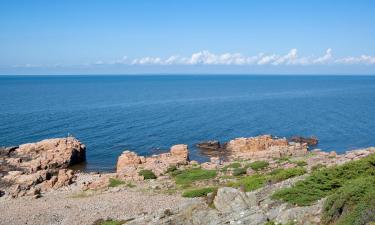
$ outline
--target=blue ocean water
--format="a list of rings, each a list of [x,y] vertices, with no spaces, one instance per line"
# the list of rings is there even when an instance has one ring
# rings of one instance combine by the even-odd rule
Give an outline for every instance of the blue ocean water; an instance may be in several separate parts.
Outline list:
[[[171,145],[181,143],[189,144],[192,151],[192,159],[205,160],[194,147],[195,143],[211,139],[226,141],[236,137],[266,134],[289,137],[294,135],[317,136],[320,141],[319,148],[329,151],[333,150],[342,151],[375,145],[375,76],[208,76],[165,76],[151,75],[149,76],[0,76],[0,146],[9,146],[72,134],[87,145],[87,170],[110,170],[114,168],[118,155],[125,149],[134,150],[143,156],[168,150]]]

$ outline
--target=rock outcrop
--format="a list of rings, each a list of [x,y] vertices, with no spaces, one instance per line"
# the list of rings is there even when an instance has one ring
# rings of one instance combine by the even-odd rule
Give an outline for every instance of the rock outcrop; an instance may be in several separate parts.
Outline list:
[[[230,153],[230,158],[258,159],[265,158],[277,158],[289,156],[301,156],[307,154],[308,147],[306,143],[299,143],[289,142],[284,138],[274,138],[270,135],[264,135],[262,136],[253,137],[247,138],[237,138],[228,142],[226,148]]]
[[[301,144],[305,143],[310,146],[314,146],[318,144],[318,138],[313,136],[311,137],[294,136],[290,139],[293,142],[301,143]]]
[[[124,151],[118,159],[116,171],[118,176],[125,179],[136,180],[141,180],[144,178],[138,174],[142,170],[150,170],[157,176],[164,174],[170,167],[184,165],[188,164],[189,160],[189,153],[187,145],[181,144],[172,146],[169,153],[163,153],[158,155],[154,155],[149,157],[139,156],[135,153],[130,151]]]
[[[76,139],[72,137],[64,138],[48,139],[35,143],[24,144],[17,147],[6,148],[1,151],[1,178],[0,185],[6,189],[5,193],[12,197],[16,197],[26,195],[33,195],[53,188],[57,188],[73,183],[74,175],[73,171],[66,168],[86,160],[86,147]]]

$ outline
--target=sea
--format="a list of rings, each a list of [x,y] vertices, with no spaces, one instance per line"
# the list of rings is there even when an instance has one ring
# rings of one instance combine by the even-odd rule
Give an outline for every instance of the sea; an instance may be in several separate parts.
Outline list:
[[[77,75],[63,76],[49,75],[51,76],[0,76],[0,146],[11,146],[53,138],[73,135],[87,146],[87,162],[83,168],[88,171],[114,171],[117,158],[124,150],[131,150],[145,156],[168,151],[171,145],[182,143],[188,144],[191,151],[190,158],[199,161],[208,160],[195,146],[199,142],[210,140],[227,141],[237,137],[247,137],[268,134],[280,137],[290,137],[295,135],[319,137],[319,145],[315,147],[327,151],[335,150],[340,153],[354,149],[375,146],[375,76],[354,76],[258,75],[107,75],[83,76]]]

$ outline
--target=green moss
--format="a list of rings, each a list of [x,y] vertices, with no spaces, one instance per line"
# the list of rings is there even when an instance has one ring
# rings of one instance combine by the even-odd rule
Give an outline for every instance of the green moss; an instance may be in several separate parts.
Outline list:
[[[139,170],[139,175],[144,177],[144,179],[156,179],[156,175],[150,170],[141,170],[140,172]]]
[[[338,189],[342,187],[351,180],[362,177],[375,176],[375,154],[372,155],[357,161],[352,161],[342,165],[316,170],[308,177],[304,180],[298,182],[292,187],[279,190],[273,194],[273,198],[284,200],[284,201],[302,206],[309,205],[320,199],[335,193]]]
[[[351,225],[356,225],[367,224],[371,222],[375,221],[375,177],[363,177],[350,181],[347,183],[336,192],[327,199],[324,206],[324,211],[322,220],[324,224]]]
[[[266,161],[257,161],[253,162],[247,165],[251,168],[256,171],[257,171],[267,168],[269,165],[270,164]]]
[[[236,187],[242,187],[244,188],[246,192],[252,191],[257,189],[263,187],[267,180],[267,177],[264,175],[255,174],[255,175],[245,177],[241,179],[236,182],[231,182],[227,184],[227,186]]]
[[[208,187],[206,188],[202,188],[190,190],[184,192],[182,196],[185,197],[192,198],[197,197],[201,197],[205,196],[209,193],[213,192],[217,190],[217,188],[213,187]]]
[[[215,170],[207,170],[199,168],[190,168],[192,169],[182,170],[181,170],[177,173],[175,173],[175,178],[176,184],[180,184],[184,185],[193,183],[194,181],[210,179],[216,177],[217,173]]]
[[[125,184],[125,182],[121,180],[114,178],[109,178],[109,185],[107,186],[111,187],[115,187]]]
[[[306,173],[306,170],[303,168],[298,167],[298,168],[279,169],[277,169],[275,170],[270,173],[271,177],[270,180],[275,183],[288,179],[293,177],[302,175]]]

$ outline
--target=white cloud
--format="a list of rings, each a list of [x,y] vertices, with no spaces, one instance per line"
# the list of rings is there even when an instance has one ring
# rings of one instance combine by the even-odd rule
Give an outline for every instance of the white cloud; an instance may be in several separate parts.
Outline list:
[[[333,58],[332,55],[332,50],[330,47],[328,50],[327,48],[325,55],[314,60],[313,61],[314,64],[324,64],[329,63],[332,59]]]
[[[181,56],[173,55],[165,58],[152,56],[130,59],[126,56],[121,59],[112,61],[106,64],[144,65],[254,65],[263,66],[268,65],[273,66],[288,65],[316,65],[349,64],[375,64],[375,56],[363,55],[356,57],[351,56],[339,58],[334,57],[331,48],[328,48],[324,54],[320,56],[300,56],[297,49],[293,48],[287,53],[283,55],[272,53],[270,54],[260,53],[256,55],[246,56],[240,53],[230,53],[216,54],[206,50],[197,52],[189,56]],[[93,65],[101,65],[106,63],[103,61],[98,61]]]
[[[346,57],[341,59],[337,59],[336,61],[337,63],[346,64],[375,64],[375,58],[374,56],[362,55],[358,57]]]

